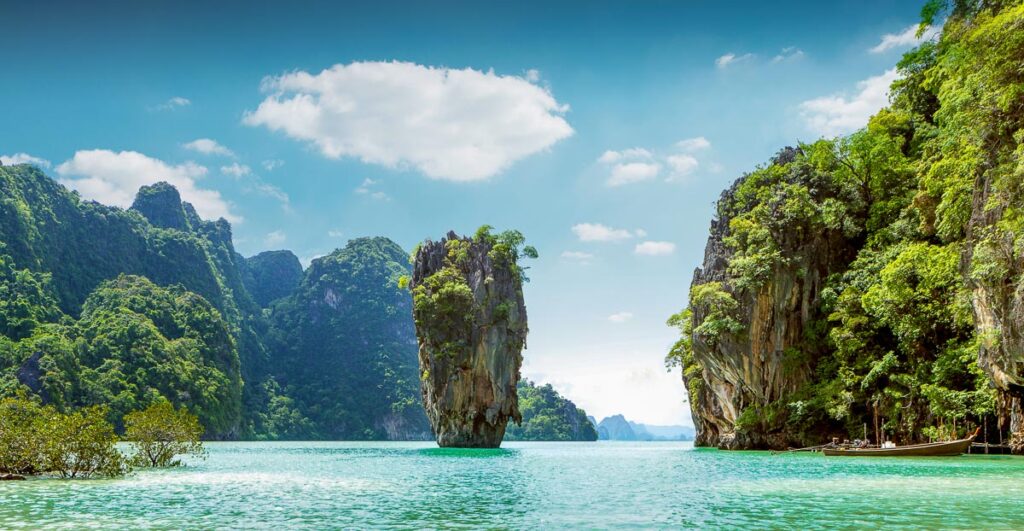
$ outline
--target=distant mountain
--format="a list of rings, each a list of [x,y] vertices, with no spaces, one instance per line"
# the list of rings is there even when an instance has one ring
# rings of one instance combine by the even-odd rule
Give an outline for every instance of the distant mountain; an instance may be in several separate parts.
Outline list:
[[[598,434],[600,440],[638,440],[637,435],[628,421],[621,414],[604,418],[597,426]]]
[[[638,440],[643,441],[676,440],[693,440],[696,431],[691,427],[674,425],[670,426],[650,425],[629,421],[620,414],[607,417],[599,423],[592,417],[588,418],[596,425],[600,440]]]
[[[653,425],[629,422],[634,431],[641,439],[650,440],[693,440],[696,430],[692,427],[677,425]]]

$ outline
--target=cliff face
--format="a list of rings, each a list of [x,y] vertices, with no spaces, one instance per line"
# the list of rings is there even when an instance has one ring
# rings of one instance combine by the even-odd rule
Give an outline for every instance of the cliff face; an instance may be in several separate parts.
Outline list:
[[[691,412],[697,429],[695,440],[698,446],[716,446],[729,449],[784,448],[793,440],[769,410],[774,403],[800,389],[811,377],[813,360],[822,352],[824,346],[808,340],[805,333],[811,323],[822,318],[821,295],[826,277],[844,268],[852,256],[851,247],[838,231],[805,230],[798,226],[785,227],[774,236],[784,260],[777,261],[755,286],[740,286],[729,266],[734,253],[726,242],[731,235],[730,224],[736,214],[737,190],[745,179],[739,179],[719,200],[718,218],[713,220],[702,267],[694,271],[691,292],[712,286],[735,305],[727,312],[738,326],[723,331],[715,327],[700,326],[722,310],[720,304],[691,298],[693,360],[701,369],[698,376],[684,372],[685,383],[694,395],[690,397]],[[779,167],[793,161],[796,151],[787,148],[772,163]],[[784,180],[805,184],[805,174],[791,170]],[[688,381],[697,377],[701,382]]]
[[[1020,246],[1020,233],[1007,229],[1007,224],[1000,223],[1007,213],[1006,205],[992,209],[992,204],[999,204],[998,198],[992,198],[993,184],[990,177],[981,177],[975,188],[971,221],[968,234],[969,241],[962,264],[970,292],[979,344],[978,364],[991,379],[999,395],[997,410],[1002,428],[1009,428],[1009,442],[1014,453],[1024,455],[1024,356],[1024,254]]]
[[[461,238],[451,232],[439,242],[427,241],[417,251],[410,285],[414,298],[414,317],[419,343],[419,362],[423,402],[439,445],[443,447],[496,447],[500,445],[509,419],[522,422],[516,395],[527,331],[527,317],[522,291],[521,274],[513,258],[496,254],[498,247],[490,238]]]

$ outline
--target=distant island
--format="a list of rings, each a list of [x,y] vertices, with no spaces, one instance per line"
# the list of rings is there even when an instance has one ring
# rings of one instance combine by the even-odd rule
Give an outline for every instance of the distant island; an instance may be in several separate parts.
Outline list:
[[[694,428],[686,426],[676,425],[663,426],[638,423],[627,420],[623,415],[618,414],[604,418],[599,424],[594,417],[587,417],[597,431],[599,440],[634,441],[692,441],[695,434]]]

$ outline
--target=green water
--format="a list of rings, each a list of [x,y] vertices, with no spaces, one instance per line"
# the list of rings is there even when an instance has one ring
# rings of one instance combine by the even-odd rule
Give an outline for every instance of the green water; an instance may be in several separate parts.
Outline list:
[[[771,455],[767,453],[693,450],[689,443],[506,443],[502,450],[443,450],[426,443],[209,443],[209,458],[182,469],[139,472],[125,480],[0,482],[0,528],[80,527],[185,528],[506,528],[517,529],[679,527],[813,528],[832,527],[1024,528],[1024,458],[973,456],[957,458],[829,458],[816,454]]]

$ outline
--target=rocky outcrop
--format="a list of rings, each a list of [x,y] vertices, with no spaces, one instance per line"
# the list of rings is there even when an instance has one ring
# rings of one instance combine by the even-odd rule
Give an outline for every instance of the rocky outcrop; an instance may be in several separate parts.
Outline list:
[[[159,182],[152,185],[142,186],[138,192],[131,208],[141,214],[155,227],[166,228],[187,231],[191,228],[186,216],[178,190],[167,182]]]
[[[418,338],[421,387],[424,406],[440,447],[498,447],[502,441],[508,420],[521,421],[517,397],[517,385],[528,328],[526,310],[523,297],[521,273],[515,262],[515,255],[501,254],[492,237],[461,238],[451,231],[446,238],[436,242],[428,240],[417,251],[410,285],[414,300],[413,314]]]
[[[242,277],[245,287],[259,306],[265,308],[269,306],[270,302],[280,299],[289,295],[298,287],[302,279],[303,271],[300,261],[293,252],[286,250],[266,251],[245,259],[242,263],[243,269]]]
[[[712,221],[702,266],[694,271],[692,286],[719,285],[737,304],[731,316],[741,325],[737,331],[726,331],[714,336],[695,332],[692,337],[693,359],[700,366],[699,382],[684,381],[694,396],[690,396],[691,413],[697,430],[694,444],[732,449],[785,448],[791,440],[782,427],[773,423],[767,408],[806,383],[811,375],[811,361],[823,347],[806,341],[805,330],[813,320],[821,318],[821,294],[826,278],[849,264],[855,250],[837,231],[800,230],[797,226],[773,235],[787,260],[775,265],[764,282],[753,288],[735,288],[729,267],[732,251],[726,243],[732,217],[738,213],[732,207],[737,190],[743,182],[742,178],[723,193],[718,203],[718,216]],[[698,330],[713,308],[691,300],[693,329]],[[773,164],[784,165],[794,160],[797,151],[787,147],[773,160]],[[787,352],[802,352],[800,360],[786,360]],[[794,172],[789,178],[797,182],[805,177]]]

